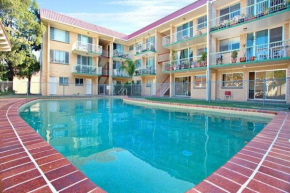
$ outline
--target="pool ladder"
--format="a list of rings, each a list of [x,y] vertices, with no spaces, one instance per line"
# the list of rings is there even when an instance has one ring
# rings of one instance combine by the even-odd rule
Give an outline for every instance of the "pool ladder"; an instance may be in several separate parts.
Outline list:
[[[122,97],[123,96],[127,96],[127,88],[121,88],[123,89],[119,90],[118,94],[122,93]],[[125,94],[126,91],[126,95]]]

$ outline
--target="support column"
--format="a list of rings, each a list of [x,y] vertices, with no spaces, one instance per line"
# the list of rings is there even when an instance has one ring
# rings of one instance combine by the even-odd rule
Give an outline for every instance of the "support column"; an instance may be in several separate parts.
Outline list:
[[[46,73],[46,79],[47,81],[45,82],[46,86],[46,94],[44,95],[49,95],[50,83],[49,85],[50,79],[50,25],[48,22],[47,33],[47,53],[45,54],[47,54],[46,58],[47,56],[46,65],[47,63],[46,68],[47,75]]]
[[[112,75],[113,77],[113,57],[112,59],[113,55],[113,43],[115,39],[115,37],[112,42],[110,44],[109,57],[110,55],[109,60],[109,87],[110,87],[109,91],[109,95],[112,96],[113,94],[113,80]]]
[[[174,97],[175,96],[174,91],[175,93],[175,86],[174,82],[175,84],[174,78],[174,74],[170,74],[170,97]]]
[[[208,0],[207,3],[207,63],[206,80],[206,99],[209,103],[211,99],[211,72],[210,65],[211,59],[210,61],[211,47],[211,40],[210,29],[211,25],[210,21],[211,17],[211,6],[212,6],[210,1]]]

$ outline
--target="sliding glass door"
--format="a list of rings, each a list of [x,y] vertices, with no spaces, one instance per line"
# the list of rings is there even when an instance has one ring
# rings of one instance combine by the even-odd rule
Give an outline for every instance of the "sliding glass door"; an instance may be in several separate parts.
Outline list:
[[[250,72],[249,75],[250,78],[249,83],[249,99],[253,99],[278,100],[286,100],[287,85],[286,76],[286,70],[270,70],[268,71],[264,71]]]

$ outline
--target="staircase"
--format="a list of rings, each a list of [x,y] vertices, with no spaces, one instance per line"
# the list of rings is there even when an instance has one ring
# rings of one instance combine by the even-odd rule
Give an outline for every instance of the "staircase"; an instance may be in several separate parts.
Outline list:
[[[104,57],[99,57],[99,66],[103,68],[108,62],[109,59]]]
[[[100,76],[98,82],[98,84],[103,85],[101,84],[105,84],[105,83],[108,78],[109,77],[104,76]]]
[[[159,90],[157,91],[155,96],[158,97],[163,97],[165,93],[169,90],[170,86],[170,75],[160,86]]]

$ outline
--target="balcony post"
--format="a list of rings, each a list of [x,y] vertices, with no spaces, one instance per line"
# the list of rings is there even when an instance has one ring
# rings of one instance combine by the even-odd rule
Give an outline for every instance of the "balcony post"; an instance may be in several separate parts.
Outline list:
[[[113,57],[112,59],[113,55],[113,43],[115,39],[113,39],[113,40],[110,44],[109,57],[110,55],[109,60],[109,87],[110,87],[109,91],[109,95],[112,96],[113,94],[113,77],[112,79],[113,73]]]
[[[210,26],[211,10],[211,6],[212,6],[210,1],[208,0],[207,3],[207,62],[206,79],[206,99],[209,103],[211,99],[211,75],[210,62],[211,44],[211,39],[210,30],[211,24]]]
[[[170,97],[173,97],[174,95],[175,86],[174,83],[174,74],[170,74]]]

